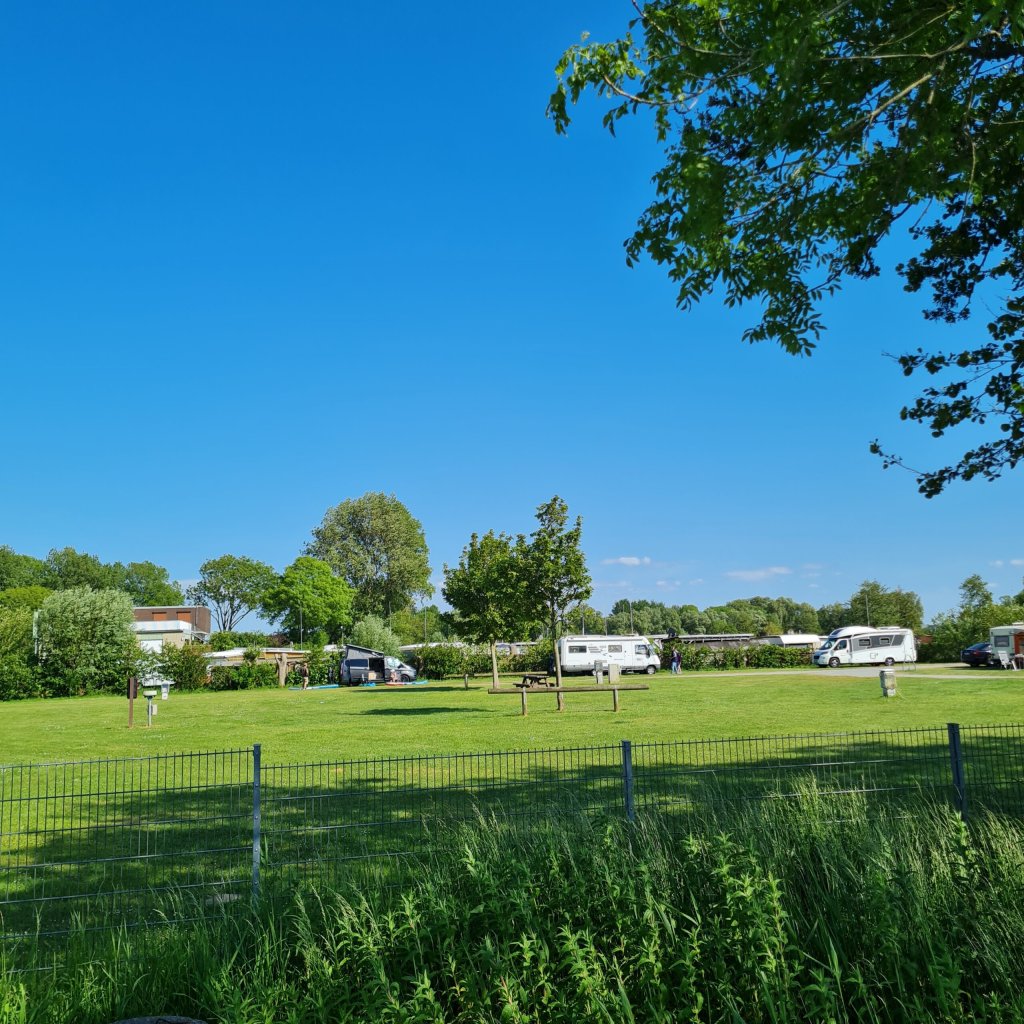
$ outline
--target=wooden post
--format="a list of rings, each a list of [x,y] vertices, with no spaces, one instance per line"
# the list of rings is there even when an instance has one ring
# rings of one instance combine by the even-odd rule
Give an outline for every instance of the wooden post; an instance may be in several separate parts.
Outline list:
[[[613,711],[618,713],[619,709],[619,691],[618,687],[612,687],[613,703]]]
[[[521,698],[522,716],[524,717],[528,715],[527,704],[527,689],[525,686],[521,688]]]
[[[557,701],[557,710],[560,712],[564,711],[564,694],[559,688],[556,693]]]
[[[464,673],[464,689],[467,690],[469,689],[469,677],[468,673]]]

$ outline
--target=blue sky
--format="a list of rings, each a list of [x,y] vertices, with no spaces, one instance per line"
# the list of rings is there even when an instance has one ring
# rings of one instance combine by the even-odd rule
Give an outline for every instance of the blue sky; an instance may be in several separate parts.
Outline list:
[[[625,0],[473,6],[366,5],[43,3],[8,5],[0,35],[0,326],[5,384],[0,419],[7,461],[0,504],[0,542],[35,555],[69,544],[109,560],[153,559],[188,580],[203,560],[230,551],[286,566],[330,505],[373,489],[396,493],[423,523],[435,568],[455,561],[472,530],[530,531],[535,507],[556,492],[580,515],[599,609],[627,596],[706,605],[762,593],[821,603],[844,599],[866,578],[918,591],[929,615],[953,606],[961,579],[980,571],[999,594],[1020,590],[1024,551],[1010,527],[1024,498],[1024,476],[958,486],[932,502],[919,497],[910,474],[883,470],[867,446],[876,437],[926,468],[960,451],[898,421],[898,409],[918,392],[883,355],[964,335],[925,323],[894,275],[850,287],[826,308],[830,333],[810,360],[739,340],[755,310],[727,311],[713,300],[684,315],[658,267],[625,268],[621,244],[647,200],[658,154],[644,125],[624,125],[614,140],[599,129],[600,104],[579,110],[570,138],[557,138],[543,113],[558,55],[586,29],[598,38],[620,32],[632,10]]]

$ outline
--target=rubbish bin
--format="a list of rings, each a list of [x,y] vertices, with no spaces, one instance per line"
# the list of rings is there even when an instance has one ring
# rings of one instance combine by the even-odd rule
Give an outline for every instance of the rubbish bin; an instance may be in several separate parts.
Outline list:
[[[879,673],[880,686],[882,691],[883,696],[888,697],[896,696],[896,675],[894,669],[882,669]]]
[[[614,662],[610,662],[607,667],[609,683],[618,683],[620,680],[620,666]]]

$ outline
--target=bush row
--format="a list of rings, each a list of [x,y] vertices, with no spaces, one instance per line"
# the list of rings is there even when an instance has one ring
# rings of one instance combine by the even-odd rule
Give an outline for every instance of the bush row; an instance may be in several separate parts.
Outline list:
[[[681,657],[681,667],[682,671],[731,670],[750,668],[791,668],[811,665],[811,652],[804,649],[797,649],[768,644],[753,644],[735,647],[713,648],[695,644],[685,644],[678,647]],[[665,669],[670,666],[671,648],[667,647],[662,653],[662,664]]]

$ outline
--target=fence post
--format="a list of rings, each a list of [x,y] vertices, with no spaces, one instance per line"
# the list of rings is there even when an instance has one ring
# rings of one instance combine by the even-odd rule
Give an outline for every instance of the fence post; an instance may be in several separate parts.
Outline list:
[[[261,825],[261,744],[253,744],[253,827],[252,850],[252,897],[254,902],[258,900],[260,892]]]
[[[947,728],[950,759],[953,783],[956,794],[957,807],[963,821],[967,821],[967,798],[965,782],[964,767],[959,723],[948,723]]]
[[[631,822],[635,819],[634,801],[633,768],[631,741],[624,739],[621,743],[623,771],[624,797],[626,819]]]

